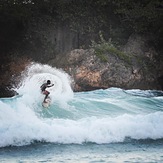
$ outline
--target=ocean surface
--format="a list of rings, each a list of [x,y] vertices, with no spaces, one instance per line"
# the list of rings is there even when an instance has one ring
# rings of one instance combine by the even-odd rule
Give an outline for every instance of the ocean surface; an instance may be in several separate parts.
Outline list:
[[[71,88],[73,81],[64,71],[46,65],[42,65],[37,63],[33,63],[23,72],[19,86],[13,89],[20,94],[11,98],[0,98],[0,162],[9,163],[26,163],[30,162],[34,163],[38,162],[53,163],[163,163],[163,92],[154,90],[141,90],[137,89],[129,90],[125,90],[118,88],[111,88],[104,90],[103,89],[86,92],[78,92],[74,93]],[[52,101],[49,108],[42,108],[42,102],[44,97],[40,92],[40,85],[50,79],[55,85],[49,89]]]

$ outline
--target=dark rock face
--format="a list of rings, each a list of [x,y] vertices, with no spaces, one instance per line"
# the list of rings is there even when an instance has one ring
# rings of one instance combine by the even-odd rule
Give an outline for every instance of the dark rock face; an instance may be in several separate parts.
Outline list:
[[[9,87],[11,86],[5,87],[1,86],[0,89],[0,97],[11,97],[17,95],[17,93],[13,90]]]
[[[162,90],[163,90],[163,76],[160,76],[158,79],[158,81],[160,85]]]
[[[2,63],[0,67],[1,71],[0,72],[0,97],[10,97],[16,95],[16,93],[12,88],[18,84],[20,80],[20,77],[21,73],[31,61],[27,58],[26,57],[18,58],[7,58],[6,56],[6,62]]]

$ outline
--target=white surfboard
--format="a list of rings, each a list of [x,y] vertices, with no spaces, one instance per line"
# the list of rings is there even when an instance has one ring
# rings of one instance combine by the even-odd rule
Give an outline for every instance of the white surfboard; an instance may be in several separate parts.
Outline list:
[[[48,108],[50,106],[51,102],[51,100],[49,96],[45,101],[46,102],[42,102],[42,106],[46,108]]]

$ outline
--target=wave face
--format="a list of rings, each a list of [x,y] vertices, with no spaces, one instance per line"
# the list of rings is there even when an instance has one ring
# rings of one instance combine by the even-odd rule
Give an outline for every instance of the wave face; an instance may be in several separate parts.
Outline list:
[[[127,138],[139,140],[150,139],[158,140],[156,139],[163,139],[163,92],[149,90],[145,91],[139,90],[125,90],[117,88],[111,88],[104,90],[98,90],[94,91],[73,93],[71,86],[71,79],[64,71],[53,68],[47,65],[32,63],[22,75],[23,77],[19,87],[15,89],[20,95],[10,98],[0,98],[0,147],[13,146],[22,146],[37,142],[47,142],[59,144],[71,144],[94,143],[101,144],[105,143],[124,142]],[[49,89],[52,102],[50,108],[46,109],[42,107],[42,102],[44,97],[40,92],[40,85],[50,79],[55,85]]]

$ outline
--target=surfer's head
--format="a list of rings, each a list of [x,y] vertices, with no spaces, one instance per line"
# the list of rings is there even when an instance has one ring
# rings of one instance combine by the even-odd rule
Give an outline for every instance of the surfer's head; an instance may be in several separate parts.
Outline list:
[[[47,80],[47,84],[51,84],[51,81],[49,80]]]

